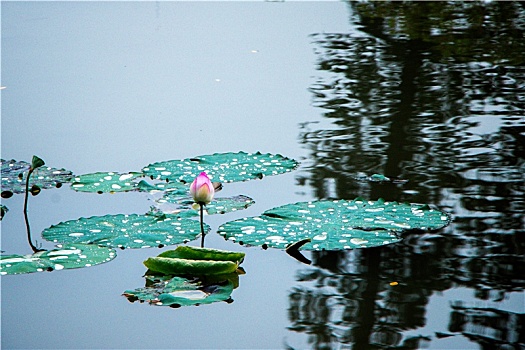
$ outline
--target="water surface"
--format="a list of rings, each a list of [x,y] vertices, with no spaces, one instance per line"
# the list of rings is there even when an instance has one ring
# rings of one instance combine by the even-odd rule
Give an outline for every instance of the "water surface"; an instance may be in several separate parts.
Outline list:
[[[51,166],[70,169],[75,173],[139,170],[151,162],[219,152],[258,151],[284,154],[302,161],[299,170],[261,181],[225,185],[224,195],[248,194],[257,204],[245,211],[206,219],[214,231],[224,221],[259,214],[272,207],[298,201],[360,197],[434,204],[454,216],[453,224],[437,232],[410,232],[397,244],[380,248],[338,252],[305,253],[314,263],[308,267],[279,251],[241,247],[210,234],[206,246],[246,251],[245,274],[232,295],[234,302],[175,309],[129,303],[120,293],[144,285],[142,260],[159,253],[159,249],[125,250],[111,263],[85,269],[2,277],[2,347],[8,349],[222,348],[465,349],[519,349],[525,347],[524,194],[525,73],[522,57],[525,27],[523,4],[511,2],[476,5],[465,3],[363,4],[331,2],[295,3],[109,3],[3,3],[2,11],[2,105],[2,158],[28,160],[36,153]],[[30,198],[30,217],[33,233],[62,221],[95,215],[146,212],[151,204],[143,194],[93,195],[73,192],[64,187]],[[17,196],[1,202],[11,209],[2,222],[2,251],[29,254],[22,213],[23,198]],[[382,184],[357,180],[374,172],[409,181],[404,184]]]

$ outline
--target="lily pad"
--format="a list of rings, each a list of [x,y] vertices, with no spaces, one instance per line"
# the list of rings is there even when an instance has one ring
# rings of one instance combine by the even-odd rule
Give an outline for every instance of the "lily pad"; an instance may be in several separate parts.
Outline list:
[[[92,266],[110,261],[116,257],[115,251],[110,248],[87,244],[67,244],[65,245],[59,245],[57,249],[46,251],[41,251],[31,255],[4,255],[0,256],[0,275],[24,274],[27,273],[68,269],[80,268]]]
[[[209,275],[226,274],[235,272],[238,267],[238,263],[231,261],[199,260],[165,257],[150,257],[142,263],[153,273],[158,274],[156,273],[171,275],[187,275],[198,276]]]
[[[169,279],[161,278],[150,278],[149,286],[132,290],[125,291],[123,295],[133,302],[139,300],[149,302],[150,304],[176,307],[206,304],[222,301],[229,301],[235,285],[231,281],[226,280],[221,283],[208,284],[204,284],[199,280],[192,280],[180,277],[173,277]]]
[[[7,193],[25,193],[26,180],[31,164],[25,161],[7,160],[1,159],[1,189],[3,199],[8,197]],[[30,188],[35,185],[41,189],[45,189],[59,187],[64,183],[69,182],[73,176],[72,172],[64,169],[58,169],[44,166],[40,166],[33,171],[29,183]]]
[[[312,239],[302,248],[308,250],[332,250],[373,247],[399,242],[398,232],[410,229],[439,229],[449,224],[450,218],[448,214],[431,208],[427,205],[379,201],[366,201],[359,198],[352,201],[341,200],[329,201],[302,202],[286,205],[268,210],[260,216],[235,220],[220,226],[217,232],[227,239],[245,244],[271,247],[284,249],[290,244],[303,240]]]
[[[45,229],[41,234],[44,239],[55,242],[90,243],[104,246],[123,249],[128,248],[142,248],[155,247],[185,243],[193,240],[201,234],[200,225],[198,221],[171,215],[160,215],[116,214],[79,219],[63,222]],[[205,233],[211,228],[205,224]]]
[[[145,175],[139,172],[118,173],[111,172],[98,172],[76,176],[75,176],[71,184],[71,188],[76,191],[85,192],[107,193],[124,192],[135,190],[138,188],[138,182],[135,181]]]
[[[210,179],[221,182],[230,182],[245,181],[264,177],[264,176],[281,174],[295,169],[298,165],[297,161],[278,154],[270,154],[237,152],[239,153],[219,153],[180,160],[175,160],[159,162],[148,165],[142,169],[145,174],[151,178],[189,183],[201,172],[205,171]]]
[[[96,172],[77,176],[72,179],[71,188],[76,191],[96,193],[100,194],[105,193],[110,193],[136,191],[147,192],[160,192],[167,191],[180,193],[182,195],[187,195],[189,189],[187,185],[177,182],[156,181],[152,184],[143,179],[145,175],[140,172],[117,173],[113,172]]]
[[[143,262],[151,274],[203,276],[206,275],[221,275],[234,273],[244,259],[246,253],[198,247],[184,246],[180,246],[173,250],[164,251],[156,257],[151,257]]]
[[[171,182],[161,181],[151,184],[145,180],[141,180],[136,186],[137,190],[144,192],[167,192],[172,193],[173,197],[176,193],[180,196],[186,196],[189,192],[189,186],[185,184],[178,182]]]
[[[182,198],[179,193],[167,192],[164,196],[155,202],[155,206],[160,212],[177,214],[187,217],[198,216],[200,210],[199,205],[195,203],[192,199],[186,196]],[[222,214],[245,209],[255,203],[253,199],[247,196],[241,195],[237,195],[239,196],[214,198],[211,202],[204,207],[204,210],[207,215]]]
[[[169,250],[165,251],[158,255],[158,257],[163,257],[184,259],[197,260],[225,261],[231,261],[240,264],[244,260],[245,254],[244,252],[238,252],[209,248],[186,246],[188,245],[182,245],[173,250]]]

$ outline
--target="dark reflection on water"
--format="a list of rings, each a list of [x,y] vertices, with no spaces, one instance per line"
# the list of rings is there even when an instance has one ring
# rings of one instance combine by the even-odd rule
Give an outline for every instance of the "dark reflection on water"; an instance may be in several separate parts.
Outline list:
[[[311,87],[314,105],[324,109],[325,122],[304,124],[300,139],[311,152],[307,169],[298,179],[298,183],[312,186],[317,198],[370,198],[435,204],[454,215],[454,223],[442,231],[433,233],[408,233],[401,244],[381,248],[346,252],[313,253],[313,269],[305,269],[298,277],[299,284],[290,294],[290,329],[308,334],[313,348],[332,348],[336,345],[356,349],[383,348],[419,348],[438,338],[461,335],[487,349],[517,349],[525,347],[525,309],[500,310],[497,305],[513,292],[525,296],[525,158],[525,9],[523,3],[509,2],[473,3],[460,2],[398,3],[350,3],[354,16],[352,20],[361,25],[362,34],[313,34],[312,40],[319,58],[318,65],[320,75]],[[424,334],[416,332],[427,323],[429,297],[434,293],[463,286],[474,291],[472,299],[454,301],[449,307],[449,323]],[[356,176],[374,173],[410,180],[404,185],[358,182]]]
[[[522,258],[514,251],[497,254],[484,247],[477,249],[466,241],[441,239],[435,235],[417,236],[407,236],[408,243],[387,248],[362,250],[347,252],[324,252],[314,254],[313,263],[316,268],[303,270],[298,276],[299,283],[290,294],[289,318],[292,330],[309,334],[313,348],[333,348],[336,343],[348,344],[354,349],[385,348],[420,348],[443,333],[452,336],[462,333],[480,343],[490,343],[489,350],[505,344],[511,349],[520,349],[524,342],[525,315],[511,311],[494,308],[509,292],[522,292],[525,285],[525,269]],[[404,332],[424,327],[427,319],[429,297],[437,292],[460,287],[474,288],[476,300],[458,300],[449,306],[450,319],[439,328],[427,333],[415,332],[422,336],[404,335]],[[518,249],[525,248],[523,241]]]

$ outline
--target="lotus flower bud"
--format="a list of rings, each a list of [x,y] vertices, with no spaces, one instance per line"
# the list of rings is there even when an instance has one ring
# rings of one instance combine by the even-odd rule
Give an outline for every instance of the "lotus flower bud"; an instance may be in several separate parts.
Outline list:
[[[210,180],[205,172],[201,172],[195,179],[192,183],[190,187],[190,193],[196,203],[203,205],[210,203],[213,198],[215,192],[214,187]]]

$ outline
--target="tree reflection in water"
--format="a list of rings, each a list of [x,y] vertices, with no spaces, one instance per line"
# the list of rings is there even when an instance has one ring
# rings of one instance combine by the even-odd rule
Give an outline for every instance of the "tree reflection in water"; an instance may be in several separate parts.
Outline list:
[[[330,123],[304,124],[300,138],[311,154],[308,166],[297,181],[314,189],[316,197],[352,199],[358,197],[436,204],[453,215],[454,221],[447,229],[433,233],[409,232],[402,243],[385,247],[344,252],[321,252],[312,254],[313,267],[300,271],[297,285],[290,293],[290,330],[308,334],[313,348],[347,347],[355,349],[420,348],[433,339],[461,334],[485,349],[516,349],[525,347],[525,311],[500,309],[501,302],[512,292],[525,296],[525,184],[525,67],[525,9],[522,2],[415,2],[407,3],[375,2],[351,2],[352,19],[360,28],[361,34],[313,34],[312,38],[318,57],[319,76],[311,88],[314,105],[325,110],[324,116]],[[476,292],[472,299],[453,301],[448,324],[427,334],[414,336],[427,322],[429,296],[455,287],[466,287]],[[385,184],[354,181],[362,173],[378,173],[410,180],[407,184]]]

